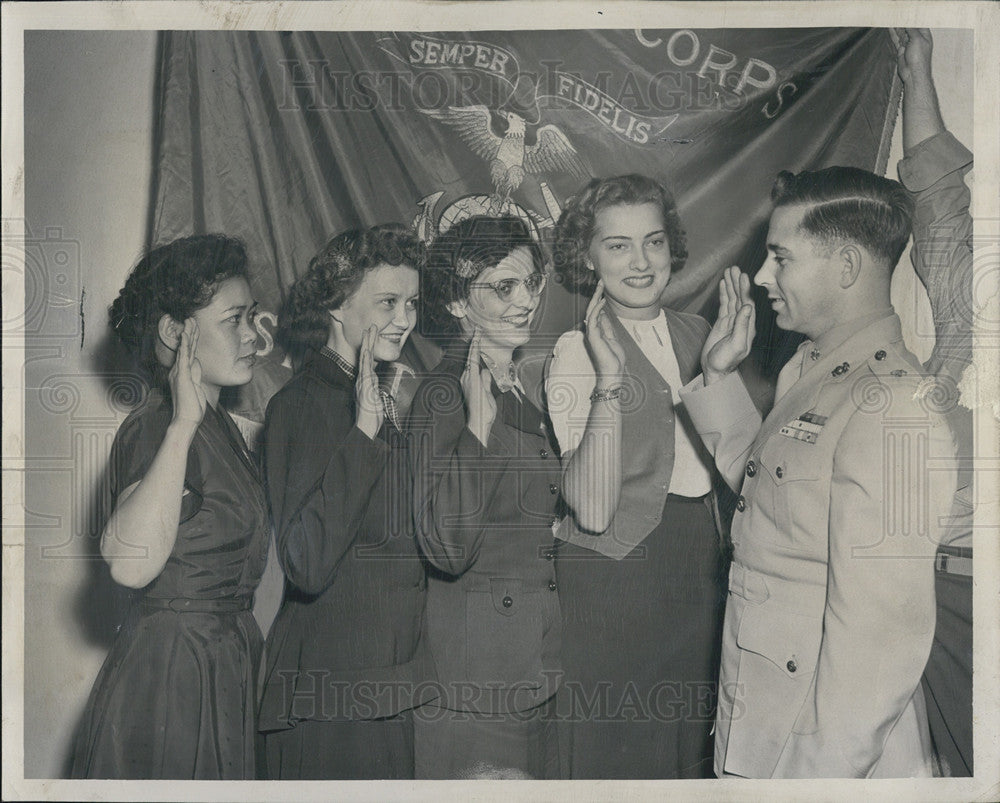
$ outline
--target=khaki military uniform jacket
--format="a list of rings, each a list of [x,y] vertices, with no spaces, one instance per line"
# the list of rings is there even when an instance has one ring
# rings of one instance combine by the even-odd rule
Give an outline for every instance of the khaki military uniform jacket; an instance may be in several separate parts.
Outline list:
[[[726,480],[741,495],[732,527],[734,549],[725,622],[716,733],[716,773],[753,777],[897,777],[929,774],[925,716],[919,682],[930,649],[935,623],[933,557],[955,485],[954,450],[932,386],[902,342],[899,319],[894,313],[865,327],[815,361],[805,357],[802,376],[779,399],[763,424],[737,374],[705,388],[699,376],[682,391],[686,406]]]

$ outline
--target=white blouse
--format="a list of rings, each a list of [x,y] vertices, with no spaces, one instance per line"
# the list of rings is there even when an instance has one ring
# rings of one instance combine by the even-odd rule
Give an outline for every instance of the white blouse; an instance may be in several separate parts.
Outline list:
[[[679,396],[682,383],[665,315],[662,310],[658,318],[648,321],[620,320],[623,326],[670,387],[675,411],[674,443],[675,457],[669,492],[683,496],[698,497],[711,492],[711,469],[702,457],[705,453]],[[562,335],[556,344],[546,382],[548,412],[563,455],[578,448],[585,431],[590,409],[589,397],[595,386],[596,374],[585,345],[583,332],[573,330]]]

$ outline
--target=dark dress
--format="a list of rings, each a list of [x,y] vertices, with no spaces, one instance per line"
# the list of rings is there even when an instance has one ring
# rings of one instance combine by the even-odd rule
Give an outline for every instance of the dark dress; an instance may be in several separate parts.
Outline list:
[[[426,587],[423,565],[417,553],[409,511],[409,473],[403,435],[387,421],[373,440],[355,426],[355,381],[331,358],[315,351],[309,354],[301,371],[273,397],[268,407],[264,438],[266,477],[279,559],[286,577],[284,600],[267,638],[267,672],[258,728],[265,734],[267,777],[279,779],[404,779],[413,777],[413,724],[410,709],[436,694],[431,662],[420,648]]]
[[[263,639],[251,610],[252,596],[265,567],[270,527],[262,485],[236,426],[224,411],[208,408],[189,449],[178,536],[164,569],[136,601],[101,670],[86,707],[74,758],[73,777],[129,779],[250,779],[254,778],[255,696]],[[154,389],[143,406],[132,413],[118,431],[111,454],[111,486],[113,498],[145,475],[161,444],[172,415],[170,400]]]
[[[513,390],[502,393],[492,385],[498,411],[485,448],[466,426],[467,417],[459,378],[466,362],[468,345],[458,342],[449,347],[435,374],[426,379],[415,395],[409,424],[414,441],[416,526],[419,543],[431,565],[427,609],[428,640],[442,690],[441,699],[416,713],[417,778],[430,779],[472,777],[493,772],[524,773],[537,778],[559,777],[558,746],[552,699],[558,685],[561,617],[554,571],[552,527],[561,474],[558,457],[540,410]]]

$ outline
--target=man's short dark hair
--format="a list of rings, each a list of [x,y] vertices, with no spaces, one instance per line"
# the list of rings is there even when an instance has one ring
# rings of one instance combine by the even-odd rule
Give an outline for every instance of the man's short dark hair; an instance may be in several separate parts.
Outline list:
[[[805,171],[795,174],[785,171],[779,173],[772,188],[771,199],[776,207],[798,205],[809,207],[803,216],[801,227],[816,238],[831,244],[838,240],[854,241],[892,269],[898,261],[909,239],[912,227],[913,204],[909,195],[900,183],[858,168],[836,166],[814,171]]]

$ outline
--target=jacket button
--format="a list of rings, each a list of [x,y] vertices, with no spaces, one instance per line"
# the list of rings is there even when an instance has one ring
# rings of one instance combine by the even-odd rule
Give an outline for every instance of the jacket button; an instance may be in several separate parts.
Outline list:
[[[554,558],[554,551],[550,550],[547,550],[544,554],[544,558],[549,561],[552,561]]]
[[[775,473],[778,478],[782,478],[783,476],[783,467],[779,466],[775,468]]]
[[[509,596],[505,596],[502,600],[503,607],[508,608],[512,607],[513,603],[513,599]]]
[[[876,352],[875,357],[876,360],[881,361],[885,359],[887,355],[884,350],[880,350]]]
[[[789,660],[786,665],[787,670],[791,673],[795,673],[797,670],[797,666],[794,660]]]
[[[746,474],[749,478],[755,476],[757,470],[755,462],[751,460],[747,463],[746,470]]]
[[[546,459],[549,455],[549,451],[543,448],[539,452],[539,454],[542,459]]]
[[[558,493],[559,489],[557,485],[553,483],[549,485],[549,493],[554,494]]]
[[[741,512],[745,511],[747,506],[745,498],[741,495],[737,500],[736,507],[737,511]]]
[[[555,591],[557,587],[555,580],[550,580],[548,587],[550,591]]]

